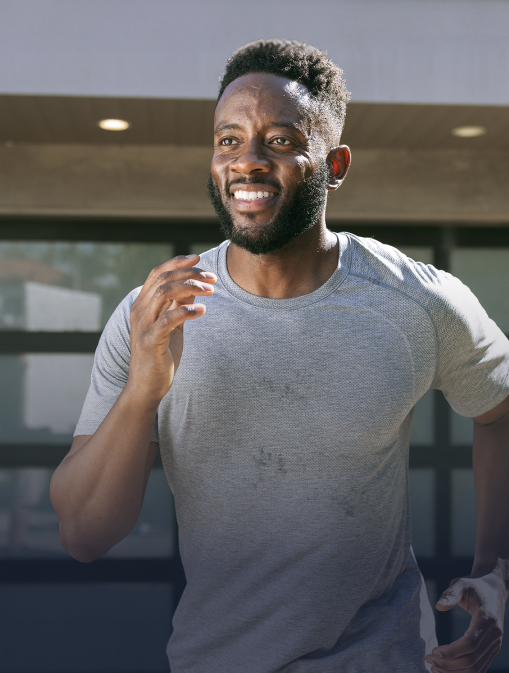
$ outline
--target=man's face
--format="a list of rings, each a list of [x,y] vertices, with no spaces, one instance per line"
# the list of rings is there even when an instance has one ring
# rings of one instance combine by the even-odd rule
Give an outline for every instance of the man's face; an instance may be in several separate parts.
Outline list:
[[[319,221],[325,208],[329,168],[326,162],[327,149],[319,132],[313,103],[306,88],[292,80],[265,73],[256,73],[239,77],[227,87],[216,108],[214,131],[214,152],[208,186],[210,196],[225,236],[235,244],[254,254],[265,254],[279,249]]]

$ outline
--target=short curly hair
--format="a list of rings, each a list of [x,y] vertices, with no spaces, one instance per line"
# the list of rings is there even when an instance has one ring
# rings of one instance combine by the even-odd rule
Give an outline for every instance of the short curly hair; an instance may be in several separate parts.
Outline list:
[[[221,80],[217,101],[218,103],[227,86],[240,76],[253,73],[271,73],[300,83],[307,88],[311,96],[318,104],[319,113],[321,118],[325,117],[328,123],[327,141],[333,144],[339,142],[345,119],[347,103],[350,99],[350,94],[347,90],[342,70],[330,60],[326,58],[326,53],[308,44],[295,41],[271,39],[273,40],[260,40],[249,43],[237,50],[227,61],[224,74]]]

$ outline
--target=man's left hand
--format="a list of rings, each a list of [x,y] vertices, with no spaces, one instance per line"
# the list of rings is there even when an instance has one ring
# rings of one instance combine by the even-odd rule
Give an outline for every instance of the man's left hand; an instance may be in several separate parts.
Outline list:
[[[509,583],[508,581],[507,562],[499,558],[493,571],[480,577],[472,577],[456,578],[442,595],[436,605],[437,610],[446,611],[458,605],[465,609],[472,617],[469,627],[463,636],[453,643],[435,648],[430,655],[426,656],[426,661],[432,665],[431,672],[436,673],[455,671],[466,673],[485,673],[493,659],[501,648],[503,629],[505,604],[508,594]]]

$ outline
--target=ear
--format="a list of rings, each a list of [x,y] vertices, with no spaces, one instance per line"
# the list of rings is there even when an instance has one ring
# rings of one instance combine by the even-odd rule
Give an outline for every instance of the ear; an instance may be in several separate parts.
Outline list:
[[[331,191],[335,190],[341,185],[345,178],[351,162],[351,153],[349,147],[345,145],[341,145],[330,150],[327,156],[327,163],[329,166],[329,179],[327,189]]]

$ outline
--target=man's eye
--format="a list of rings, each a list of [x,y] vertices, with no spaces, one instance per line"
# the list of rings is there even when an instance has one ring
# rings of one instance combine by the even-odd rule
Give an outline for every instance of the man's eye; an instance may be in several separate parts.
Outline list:
[[[291,143],[291,141],[287,138],[282,137],[278,137],[271,141],[275,144],[282,146],[290,145]]]
[[[219,141],[220,146],[221,145],[226,146],[232,146],[230,145],[238,144],[238,141],[233,138],[224,138]]]

